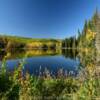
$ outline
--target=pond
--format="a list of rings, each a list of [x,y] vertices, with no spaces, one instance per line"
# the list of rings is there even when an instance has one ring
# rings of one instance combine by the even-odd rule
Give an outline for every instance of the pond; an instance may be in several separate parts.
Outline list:
[[[24,66],[23,71],[24,72],[28,72],[32,75],[36,75],[37,77],[40,73],[42,74],[46,71],[44,70],[49,70],[49,72],[53,75],[57,75],[58,71],[61,69],[62,69],[64,74],[67,75],[75,75],[73,76],[77,75],[78,71],[78,67],[80,62],[78,56],[77,58],[77,54],[78,54],[76,50],[70,49],[64,49],[62,50],[24,50],[11,52],[9,57],[8,58],[6,62],[7,71],[12,71],[17,67],[18,67],[19,62],[22,61],[25,56],[26,55],[27,55],[27,59],[26,57]],[[0,56],[0,57],[1,61],[2,59],[6,53],[4,52],[2,52]],[[2,63],[0,60],[0,66]]]

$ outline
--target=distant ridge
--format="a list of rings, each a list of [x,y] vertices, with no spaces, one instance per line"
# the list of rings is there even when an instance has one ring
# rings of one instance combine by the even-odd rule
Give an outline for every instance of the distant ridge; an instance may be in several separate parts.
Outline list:
[[[8,35],[4,33],[0,33],[0,36],[9,37],[14,37],[27,39],[31,39],[38,40],[36,39],[43,40],[43,39],[46,40],[61,40],[63,39],[55,38],[40,38],[28,37],[21,36],[15,35]]]
[[[50,38],[37,38],[25,37],[20,36],[10,35],[0,34],[0,37],[12,38],[17,39],[25,40],[38,41],[62,41],[62,39],[58,39]]]

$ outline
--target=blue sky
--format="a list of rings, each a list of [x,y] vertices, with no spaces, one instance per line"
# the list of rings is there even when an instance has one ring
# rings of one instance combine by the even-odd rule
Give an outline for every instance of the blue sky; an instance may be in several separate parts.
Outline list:
[[[61,39],[67,37],[72,36],[76,34],[78,29],[82,30],[84,23],[85,19],[90,19],[94,12],[97,6],[98,10],[100,10],[100,0],[0,0],[0,34],[14,35],[27,37],[38,38],[59,38]]]

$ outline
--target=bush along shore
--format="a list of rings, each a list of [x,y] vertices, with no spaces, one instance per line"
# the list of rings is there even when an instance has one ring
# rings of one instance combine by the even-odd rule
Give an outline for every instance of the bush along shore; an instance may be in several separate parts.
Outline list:
[[[41,75],[37,76],[32,76],[27,72],[23,74],[24,65],[25,63],[25,59],[24,59],[20,62],[18,67],[12,72],[7,72],[6,67],[6,60],[7,56],[5,56],[2,62],[1,68],[0,71],[0,99],[3,100],[90,100],[94,99],[99,98],[100,94],[100,79],[99,74],[95,68],[95,65],[89,62],[85,68],[81,68],[81,70],[78,76],[76,77],[67,76],[65,77],[61,70],[58,73],[57,77],[52,77],[47,69],[45,73],[42,77]]]

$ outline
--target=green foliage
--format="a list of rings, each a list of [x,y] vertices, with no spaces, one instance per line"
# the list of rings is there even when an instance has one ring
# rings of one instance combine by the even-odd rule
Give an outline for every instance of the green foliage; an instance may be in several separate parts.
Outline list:
[[[64,78],[63,76],[58,78],[46,77],[42,76],[40,77],[30,76],[30,74],[26,73],[24,78],[22,75],[22,70],[25,60],[26,59],[24,59],[19,66],[12,75],[12,74],[6,72],[2,74],[0,74],[0,98],[3,100],[5,97],[6,99],[4,100],[23,100],[28,99],[33,100],[35,98],[37,100],[47,100],[48,98],[55,99],[60,98],[62,100],[66,100],[66,97],[69,100],[73,100],[73,98],[76,98],[76,100],[86,100],[86,97],[87,98],[90,98],[99,96],[99,91],[98,87],[100,87],[100,79],[97,77],[91,76],[91,74],[88,74],[87,79],[81,83],[80,80],[81,79],[76,79],[72,77],[68,77]],[[81,76],[80,78],[82,79]],[[77,99],[78,98],[80,99]]]
[[[0,51],[5,50],[3,51],[11,52],[23,49],[23,50],[27,49],[31,49],[29,50],[34,49],[53,49],[53,50],[57,48],[58,46],[60,49],[62,40],[58,39],[38,39],[28,38],[13,36],[8,36],[0,35]]]
[[[78,41],[79,41],[78,45],[79,43],[78,47],[80,48],[84,48],[93,47],[95,44],[95,38],[93,39],[91,39],[93,40],[89,42],[89,41],[90,40],[85,37],[89,34],[88,30],[91,30],[91,36],[93,31],[95,34],[97,31],[98,24],[96,23],[100,21],[99,16],[100,16],[97,10],[96,10],[92,18],[90,19],[92,20],[86,21],[85,22],[82,32],[79,32],[78,30],[79,35],[78,36]]]
[[[73,37],[67,38],[62,41],[62,48],[68,48],[69,50],[69,48],[73,49],[77,48],[78,44],[78,42],[75,36]]]

